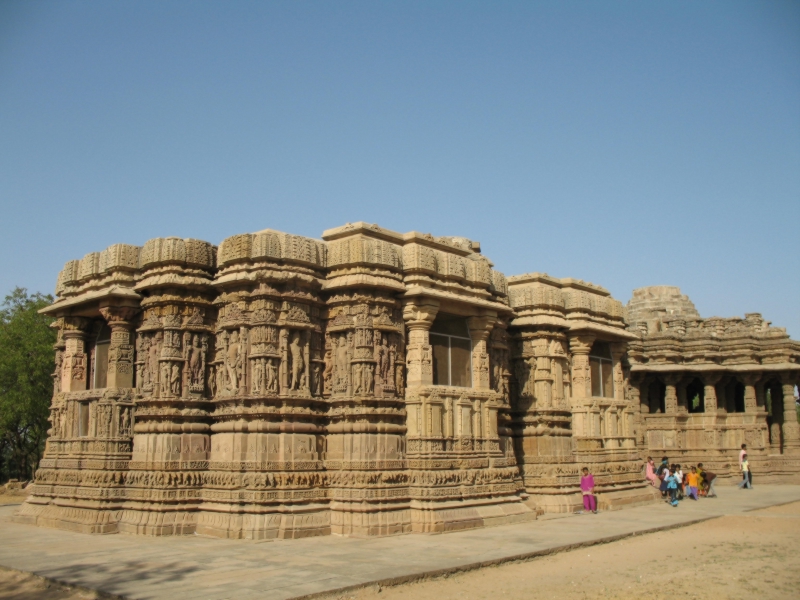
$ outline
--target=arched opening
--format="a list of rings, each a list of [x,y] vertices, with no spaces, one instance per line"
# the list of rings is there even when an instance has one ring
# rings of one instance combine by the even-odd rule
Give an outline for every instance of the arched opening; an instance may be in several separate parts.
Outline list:
[[[689,413],[705,413],[704,402],[704,385],[699,379],[695,378],[688,384],[686,389],[687,407]]]
[[[666,387],[664,383],[659,380],[657,380],[650,383],[648,389],[648,396],[649,412],[652,414],[661,414],[665,413],[665,409]]]

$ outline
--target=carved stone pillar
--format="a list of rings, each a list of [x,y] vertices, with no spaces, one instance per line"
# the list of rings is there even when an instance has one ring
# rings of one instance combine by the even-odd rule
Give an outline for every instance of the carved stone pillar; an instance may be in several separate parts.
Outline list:
[[[783,405],[784,411],[782,429],[782,435],[783,449],[784,453],[796,453],[800,452],[800,425],[798,422],[794,396],[795,374],[791,373],[782,374],[781,380],[783,395]]]
[[[134,383],[134,348],[131,338],[131,333],[133,326],[131,320],[138,311],[138,308],[120,307],[103,307],[100,311],[111,330],[111,339],[109,351],[109,356],[107,388],[132,388]]]
[[[490,364],[487,341],[498,318],[494,314],[467,318],[467,324],[469,329],[472,342],[472,373],[473,377],[472,386],[477,389],[490,389]]]
[[[677,386],[680,380],[680,375],[665,375],[666,392],[665,393],[665,414],[676,414],[678,411],[678,403]]]
[[[688,413],[687,385],[685,381],[680,381],[676,384],[677,400],[677,412],[684,413]]]
[[[569,336],[569,347],[572,358],[572,381],[573,397],[578,404],[592,397],[592,390],[591,371],[589,361],[589,355],[596,336],[588,335],[573,335]]]
[[[406,304],[403,309],[403,318],[408,329],[407,360],[407,387],[412,388],[427,385],[432,385],[433,381],[432,358],[432,349],[429,339],[429,332],[438,311],[439,305],[438,301],[428,298],[415,300]]]
[[[718,404],[716,389],[716,384],[720,378],[720,374],[709,374],[703,376],[704,390],[704,412],[713,414],[717,412]]]
[[[635,443],[637,448],[644,451],[646,435],[646,425],[645,414],[649,413],[649,407],[647,404],[647,399],[646,384],[640,376],[632,374],[629,380],[629,391],[631,407],[633,410],[633,431],[635,438]]]
[[[745,413],[756,413],[758,409],[756,389],[755,385],[760,376],[757,374],[748,374],[743,377],[745,388],[744,403],[745,401]]]
[[[627,347],[626,343],[611,343],[610,347],[613,363],[614,393],[615,400],[624,402],[625,398],[624,372],[622,360],[625,354]]]
[[[65,347],[61,375],[61,388],[62,392],[83,391],[87,389],[88,369],[88,360],[85,348],[85,343],[87,335],[88,319],[73,317],[63,318],[62,332]]]

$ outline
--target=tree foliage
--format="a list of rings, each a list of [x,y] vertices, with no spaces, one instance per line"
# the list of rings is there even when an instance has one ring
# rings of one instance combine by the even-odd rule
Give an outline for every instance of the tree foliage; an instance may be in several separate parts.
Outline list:
[[[53,319],[37,312],[52,302],[52,297],[41,293],[29,294],[25,288],[17,288],[6,297],[0,307],[0,481],[8,478],[31,479],[41,457],[49,425],[49,408],[53,391],[53,383],[55,331],[49,327]]]

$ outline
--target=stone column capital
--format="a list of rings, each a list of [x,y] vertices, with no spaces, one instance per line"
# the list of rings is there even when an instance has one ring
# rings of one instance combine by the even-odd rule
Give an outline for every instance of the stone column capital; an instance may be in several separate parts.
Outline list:
[[[627,351],[628,345],[624,342],[616,342],[608,344],[613,358],[616,361],[620,360]]]
[[[416,298],[408,302],[403,305],[403,318],[410,330],[420,329],[429,330],[433,323],[438,312],[440,304],[437,300],[429,298]]]
[[[111,328],[115,326],[130,328],[132,327],[132,320],[139,311],[139,308],[133,307],[128,307],[108,306],[99,308],[101,314]]]
[[[497,321],[497,316],[496,315],[488,315],[468,317],[467,320],[467,324],[473,341],[487,339]]]
[[[742,382],[747,386],[754,386],[762,377],[762,373],[745,373],[741,375]]]
[[[568,337],[570,353],[575,354],[588,355],[596,338],[596,336],[589,334],[569,334]]]
[[[81,337],[87,334],[91,321],[90,319],[83,317],[64,317],[61,321],[61,329],[65,337]]]

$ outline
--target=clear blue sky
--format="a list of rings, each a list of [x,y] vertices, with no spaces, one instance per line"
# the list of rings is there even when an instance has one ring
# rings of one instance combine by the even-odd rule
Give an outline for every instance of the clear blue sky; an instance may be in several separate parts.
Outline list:
[[[676,284],[694,300],[703,316],[733,316],[756,310],[800,339],[800,2],[532,2],[135,2],[0,2],[0,294],[19,286],[50,292],[63,263],[118,242],[138,244],[157,236],[197,237],[215,243],[232,234],[270,228],[316,237],[325,229],[360,219],[400,231],[414,230],[479,239],[485,253],[507,276],[534,270],[601,283],[625,303],[636,286]]]

